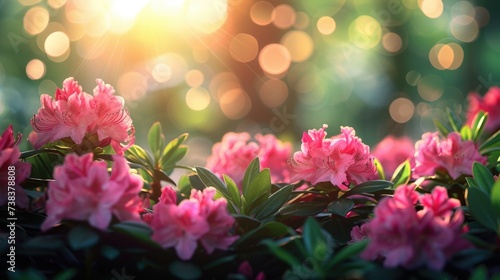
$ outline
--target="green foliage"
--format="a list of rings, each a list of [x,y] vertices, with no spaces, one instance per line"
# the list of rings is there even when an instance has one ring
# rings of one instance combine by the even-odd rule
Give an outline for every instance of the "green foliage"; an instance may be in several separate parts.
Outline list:
[[[294,185],[290,185],[279,188],[273,193],[272,190],[271,178],[269,169],[260,170],[259,158],[255,158],[249,165],[245,173],[241,193],[235,182],[227,175],[223,175],[224,181],[220,180],[219,177],[206,168],[200,167],[195,168],[201,182],[207,187],[211,186],[217,189],[219,195],[228,201],[228,209],[231,213],[251,216],[260,221],[271,219],[274,214],[287,202]]]
[[[68,243],[70,247],[74,250],[79,250],[91,247],[96,244],[99,240],[99,234],[93,229],[87,226],[82,225],[78,225],[71,230],[68,235]]]
[[[460,117],[454,112],[448,108],[447,108],[446,112],[447,116],[447,123],[445,124],[438,120],[434,118],[434,123],[437,129],[443,137],[447,137],[449,133],[454,131],[460,133],[462,140],[471,140],[477,143],[480,139],[484,130],[485,125],[488,118],[488,114],[482,111],[478,112],[474,119],[474,123],[470,126],[464,124]]]
[[[338,277],[354,268],[351,262],[366,246],[366,241],[358,243],[342,248],[337,248],[335,241],[329,233],[324,230],[320,224],[313,217],[308,217],[305,221],[302,227],[302,238],[291,240],[290,244],[278,241],[264,240],[263,242],[272,253],[288,265],[289,269],[285,274],[285,278],[306,276],[315,279],[324,279],[334,276]],[[288,251],[283,245],[290,245]]]
[[[500,235],[500,181],[495,182],[491,173],[487,168],[479,163],[475,162],[473,165],[473,178],[467,178],[467,182],[469,183],[468,194],[467,198],[469,210],[473,217],[484,226]]]
[[[406,161],[398,166],[393,175],[390,181],[394,183],[394,188],[395,188],[401,185],[405,185],[409,182],[411,174],[411,167],[408,159]]]
[[[364,182],[356,186],[355,186],[349,190],[344,194],[344,197],[346,197],[357,194],[369,194],[384,190],[389,190],[393,188],[394,187],[394,183],[389,181],[381,180],[374,180],[370,181]]]

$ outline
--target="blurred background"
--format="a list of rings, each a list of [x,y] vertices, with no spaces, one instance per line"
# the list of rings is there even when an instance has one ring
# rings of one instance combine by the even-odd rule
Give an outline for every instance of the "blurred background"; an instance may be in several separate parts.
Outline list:
[[[433,118],[442,118],[447,107],[460,114],[464,112],[467,94],[473,91],[484,94],[490,86],[500,84],[500,18],[496,15],[500,5],[495,1],[419,0],[315,0],[311,1],[281,0],[0,0],[0,130],[4,130],[10,122],[26,138],[31,130],[29,120],[40,106],[39,97],[43,93],[53,95],[65,78],[72,76],[91,94],[97,77],[111,84],[125,100],[136,128],[137,144],[145,145],[147,131],[153,122],[160,121],[168,140],[184,132],[190,133],[187,163],[203,165],[213,143],[219,141],[224,133],[231,131],[247,131],[251,133],[273,133],[282,140],[294,142],[294,150],[299,150],[302,131],[328,124],[329,136],[339,134],[339,126],[353,126],[365,143],[372,147],[387,134],[407,135],[416,140],[426,131],[434,130]],[[30,148],[27,141],[23,141],[22,149]]]

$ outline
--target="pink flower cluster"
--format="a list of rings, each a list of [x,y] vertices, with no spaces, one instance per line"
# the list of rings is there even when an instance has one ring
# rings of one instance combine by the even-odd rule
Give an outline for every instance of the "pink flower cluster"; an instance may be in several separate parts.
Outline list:
[[[287,161],[291,155],[291,145],[288,143],[283,143],[271,134],[264,135],[260,134],[255,135],[255,141],[251,141],[250,133],[231,133],[224,134],[221,142],[216,143],[212,149],[212,153],[207,160],[206,167],[220,177],[224,174],[229,176],[240,188],[244,177],[245,172],[248,166],[254,158],[259,157],[261,168],[269,168],[271,173],[271,178],[273,183],[288,182],[290,178],[290,172],[287,165]]]
[[[18,146],[21,140],[21,135],[20,133],[15,141],[12,124],[9,126],[0,137],[0,206],[7,205],[9,201],[15,202],[15,206],[19,208],[27,208],[29,203],[29,199],[24,189],[19,185],[30,175],[31,169],[31,164],[19,161],[20,153]],[[9,196],[9,191],[13,195]],[[14,199],[16,200],[9,200],[9,198]],[[13,206],[11,203],[9,206]]]
[[[48,200],[46,204],[46,211],[47,217],[42,226],[42,230],[46,231],[64,219],[87,221],[94,227],[103,230],[107,228],[113,215],[120,221],[141,221],[139,214],[141,201],[138,195],[142,188],[143,182],[141,177],[131,173],[125,158],[117,155],[113,156],[114,163],[110,174],[108,174],[107,162],[101,161],[93,161],[93,154],[89,153],[84,155],[68,154],[62,166],[55,167],[54,174],[54,181],[50,182],[48,190]]]
[[[120,143],[127,141],[129,146],[133,144],[134,138],[134,131],[129,113],[124,107],[123,98],[114,95],[114,88],[98,79],[92,96],[82,91],[81,86],[72,78],[68,78],[63,83],[63,88],[56,91],[54,100],[50,95],[44,94],[40,97],[41,107],[31,120],[33,131],[28,138],[36,149],[48,143],[60,140],[64,140],[72,145],[74,150],[80,154],[91,151],[96,147],[104,147],[110,144],[117,153],[121,155],[124,149]]]
[[[370,154],[370,149],[367,145],[363,144],[360,138],[356,137],[354,129],[350,127],[341,127],[341,134],[334,137],[325,139],[327,124],[318,130],[314,129],[303,134],[302,140],[301,151],[296,152],[289,164],[293,174],[291,178],[292,181],[301,180],[305,180],[315,184],[328,181],[343,190],[347,190],[350,183],[358,184],[366,181],[374,175],[376,171],[372,156]]]
[[[485,129],[491,132],[495,132],[500,129],[500,87],[495,86],[490,88],[483,98],[477,93],[473,92],[468,95],[468,99],[469,105],[467,113],[467,124],[472,125],[474,121],[475,116],[479,111],[483,111],[488,113],[488,118]]]
[[[470,175],[472,171],[472,164],[476,161],[482,164],[486,164],[488,158],[480,155],[473,141],[468,140],[463,141],[459,133],[455,132],[449,133],[446,139],[440,139],[438,131],[433,133],[426,133],[422,135],[422,139],[416,142],[415,147],[415,166],[413,170],[413,175],[418,177],[422,176],[433,175],[439,170],[445,171],[450,175],[452,179],[456,179],[462,175]]]
[[[446,261],[455,253],[471,246],[462,236],[465,230],[463,226],[464,216],[460,207],[460,202],[456,199],[448,197],[446,187],[435,187],[431,193],[420,196],[414,189],[412,185],[398,187],[392,198],[386,198],[379,202],[374,211],[375,217],[360,228],[354,228],[351,234],[353,241],[368,238],[370,243],[360,256],[371,261],[380,257],[385,258],[384,263],[385,267],[395,267],[400,265],[410,269],[425,265],[433,269],[439,270],[444,267]],[[422,210],[416,211],[415,206],[418,201],[424,206]]]
[[[413,167],[415,163],[413,158],[414,152],[414,144],[412,139],[408,137],[404,136],[398,138],[390,134],[377,144],[373,150],[372,154],[381,164],[384,170],[385,175],[387,179],[390,179],[392,175],[399,165],[406,161],[406,160],[410,160],[410,166]]]
[[[192,190],[190,198],[183,200],[177,205],[175,191],[168,186],[163,189],[159,202],[153,208],[153,214],[148,219],[153,231],[152,239],[159,243],[164,248],[168,248],[175,247],[177,254],[181,259],[186,260],[190,259],[193,255],[197,247],[199,241],[209,255],[216,249],[226,250],[238,237],[229,234],[234,223],[234,219],[227,211],[227,201],[222,198],[213,200],[216,190],[212,187],[207,188],[202,191]]]

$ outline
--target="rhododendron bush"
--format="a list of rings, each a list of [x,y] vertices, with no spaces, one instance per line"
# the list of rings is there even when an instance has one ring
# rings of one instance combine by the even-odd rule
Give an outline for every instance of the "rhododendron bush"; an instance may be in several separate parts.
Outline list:
[[[40,108],[30,121],[34,131],[28,137],[14,136],[15,127],[7,126],[0,138],[0,200],[3,223],[14,228],[15,238],[7,239],[13,233],[3,233],[2,254],[15,263],[16,276],[31,279],[116,279],[120,276],[142,279],[487,279],[500,276],[500,141],[498,104],[500,90],[492,87],[484,98],[474,93],[469,97],[470,107],[465,117],[449,110],[447,121],[436,121],[436,131],[425,132],[416,142],[407,136],[388,135],[372,148],[357,136],[355,128],[346,126],[330,129],[338,135],[328,136],[328,124],[304,132],[298,149],[272,135],[228,132],[214,147],[204,166],[182,167],[179,163],[188,151],[186,134],[174,137],[164,132],[160,123],[153,124],[149,130],[145,147],[135,144],[134,125],[123,101],[111,86],[98,79],[92,95],[85,93],[74,79],[68,78],[54,96],[42,95]],[[19,151],[19,141],[30,141],[33,150]],[[184,172],[173,180],[172,173],[176,168]]]

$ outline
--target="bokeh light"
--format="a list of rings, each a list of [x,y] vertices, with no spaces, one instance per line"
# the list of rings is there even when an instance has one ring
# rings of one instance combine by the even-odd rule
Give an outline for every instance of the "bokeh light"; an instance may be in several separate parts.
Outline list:
[[[455,70],[461,66],[464,58],[464,54],[463,50],[461,46],[455,43],[451,43],[449,44],[437,44],[430,50],[429,55],[429,59],[431,63],[436,69],[443,70],[447,69],[448,70]]]
[[[500,34],[495,25],[498,21],[494,2],[464,0],[340,1],[200,0],[16,0],[2,6],[5,10],[0,21],[5,37],[4,44],[0,44],[0,81],[3,97],[4,114],[20,123],[37,111],[32,106],[39,103],[37,94],[29,94],[32,87],[38,92],[52,94],[66,77],[73,76],[86,88],[100,78],[114,86],[118,94],[125,98],[138,129],[138,144],[146,127],[157,119],[174,130],[184,130],[211,143],[229,130],[264,131],[286,137],[325,123],[332,125],[352,125],[358,131],[379,127],[365,141],[373,143],[386,134],[412,131],[415,135],[433,125],[432,117],[441,117],[447,106],[463,113],[465,109],[466,92],[476,91],[481,93],[500,80],[496,62],[500,48]],[[9,99],[14,87],[27,100],[24,112],[11,116]],[[271,121],[286,114],[282,111],[298,117],[271,129]],[[19,90],[19,80],[26,89]],[[1,125],[7,121],[2,114]]]
[[[197,88],[193,88],[189,89],[186,95],[186,103],[189,108],[193,110],[198,111],[203,110],[209,106],[211,98],[210,95],[206,89],[199,87]]]
[[[294,8],[289,5],[285,4],[280,4],[282,5],[279,5],[274,8],[271,16],[273,20],[273,24],[277,27],[281,29],[285,29],[289,28],[293,25],[294,25],[296,18],[296,14]]]
[[[255,24],[263,26],[270,24],[273,20],[273,17],[274,7],[270,2],[264,1],[258,1],[253,4],[250,10],[250,15],[251,19]]]
[[[444,89],[444,85],[442,80],[439,76],[431,74],[427,74],[420,79],[417,86],[418,92],[423,99],[427,101],[435,101],[439,99],[443,95]]]
[[[415,109],[415,107],[411,100],[410,100],[406,98],[398,98],[394,100],[390,104],[389,108],[389,112],[392,119],[396,122],[401,123],[405,123],[409,121],[413,116]]]
[[[232,57],[236,60],[240,62],[245,63],[251,61],[257,57],[259,47],[257,39],[253,36],[249,34],[244,33],[240,33],[235,36],[232,39],[229,46],[229,52]]]
[[[29,61],[26,67],[26,74],[29,78],[33,80],[37,80],[41,78],[45,75],[46,68],[44,63],[40,60],[38,59],[34,59],[30,61]]]
[[[289,69],[292,59],[291,55],[288,49],[284,46],[280,44],[269,44],[262,49],[259,55],[259,63],[262,69],[267,73],[274,75],[278,75],[283,73]]]
[[[294,30],[296,31],[290,31],[285,34],[281,40],[281,44],[288,50],[291,56],[291,60],[294,62],[301,62],[305,61],[310,58],[313,53],[314,47],[314,43],[312,39],[306,32],[300,31]]]
[[[147,92],[148,86],[147,81],[144,75],[138,72],[130,71],[132,72],[127,72],[122,75],[119,79],[117,85],[117,93],[125,98],[126,100],[135,101],[139,100],[144,97]]]
[[[440,17],[442,14],[444,9],[444,5],[442,1],[443,0],[418,0],[418,4],[421,10],[424,14],[425,15],[430,18],[433,19]]]
[[[62,56],[68,52],[70,48],[70,42],[69,38],[65,33],[61,31],[57,31],[49,35],[46,39],[44,45],[45,52],[46,52],[48,56],[56,58]]]
[[[402,45],[402,40],[400,36],[396,33],[392,32],[388,32],[383,35],[382,40],[382,44],[385,50],[386,50],[391,53],[395,53],[401,50],[403,43]]]
[[[200,87],[203,83],[205,78],[203,72],[202,72],[199,70],[194,69],[187,72],[185,76],[185,80],[187,85],[194,88],[196,87]]]
[[[222,111],[227,118],[235,120],[240,119],[247,115],[250,110],[252,105],[249,97],[246,92],[240,88],[236,88],[225,92],[220,98],[220,107]]]
[[[259,92],[259,96],[261,100],[267,107],[271,108],[275,108],[282,105],[286,100],[288,96],[288,86],[282,80],[278,79],[270,79],[265,81],[260,88]]]
[[[378,21],[372,17],[366,15],[362,15],[357,18],[353,21],[349,27],[349,35],[352,42],[358,47],[364,49],[369,49],[374,47],[380,42],[382,30],[380,25]]]
[[[327,16],[322,16],[324,17],[319,18],[316,25],[319,32],[324,35],[328,35],[332,34],[335,30],[336,28],[336,24],[335,20],[331,17]]]
[[[45,8],[36,6],[37,7],[33,7],[27,11],[24,17],[23,22],[24,29],[27,33],[31,35],[35,35],[41,33],[47,26],[49,22],[50,18],[49,12]]]

